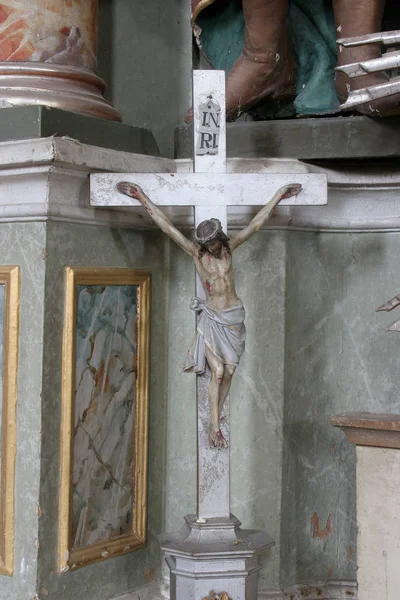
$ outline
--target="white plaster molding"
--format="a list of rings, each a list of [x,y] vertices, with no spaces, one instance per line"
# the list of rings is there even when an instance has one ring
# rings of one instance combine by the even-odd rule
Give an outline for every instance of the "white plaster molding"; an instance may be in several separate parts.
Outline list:
[[[70,139],[53,137],[42,139],[0,143],[0,222],[57,221],[137,228],[147,227],[141,214],[129,215],[127,211],[104,210],[91,207],[89,201],[89,173],[107,171],[174,172],[177,168],[172,160],[117,151],[86,145]]]
[[[363,600],[396,600],[400,597],[399,544],[399,536],[400,530],[399,513],[398,483],[400,475],[400,450],[395,447],[384,447],[391,444],[384,440],[382,435],[392,433],[392,427],[399,417],[394,414],[383,426],[380,431],[374,430],[382,436],[375,441],[377,446],[382,443],[382,447],[364,446],[364,439],[358,441],[356,449],[357,463],[356,476],[357,498],[357,524],[358,528],[357,547],[358,576],[360,596]]]
[[[113,150],[85,144],[66,137],[50,137],[46,138],[18,141],[4,142],[0,143],[0,169],[49,165],[67,166],[87,172],[101,171],[122,172],[132,171],[143,172],[172,172],[176,171],[175,161],[168,159]]]
[[[377,164],[360,161],[352,165],[342,165],[323,167],[301,162],[295,159],[249,159],[235,158],[228,160],[227,173],[251,173],[326,173],[328,181],[328,204],[324,206],[278,207],[274,215],[265,225],[263,229],[282,229],[307,231],[351,232],[400,231],[400,164]],[[256,213],[256,209],[232,207],[228,221],[230,230],[241,227]],[[177,172],[187,173],[192,171],[191,161],[188,159],[176,160]],[[174,213],[175,219],[183,226],[188,217],[177,209]]]
[[[58,221],[140,229],[150,229],[155,226],[142,208],[114,209],[92,208],[89,203],[88,174],[94,172],[170,172],[189,173],[193,167],[190,160],[173,160],[134,154],[85,145],[70,138],[50,138],[0,143],[0,222]],[[326,173],[328,177],[328,206],[279,207],[264,228],[308,231],[351,232],[400,231],[400,165],[378,165],[362,161],[350,166],[320,167],[292,159],[228,159],[227,173]],[[257,208],[243,207],[231,207],[228,222],[230,229],[241,228],[250,221]],[[179,228],[193,228],[193,212],[191,208],[175,207],[168,209],[168,214]]]

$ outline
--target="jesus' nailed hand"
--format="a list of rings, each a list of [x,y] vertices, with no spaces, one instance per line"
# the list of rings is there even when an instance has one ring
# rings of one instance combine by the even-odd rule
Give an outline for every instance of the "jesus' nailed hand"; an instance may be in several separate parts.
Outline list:
[[[205,372],[207,362],[211,372],[209,390],[210,418],[209,435],[210,445],[220,448],[226,448],[228,444],[220,428],[220,418],[223,406],[230,389],[232,378],[244,350],[246,331],[244,323],[245,313],[243,305],[236,293],[232,263],[232,252],[263,226],[275,207],[282,199],[297,195],[301,192],[302,186],[295,183],[280,188],[266,205],[259,211],[250,224],[230,238],[223,232],[220,221],[216,218],[201,222],[196,229],[193,242],[186,238],[180,231],[175,228],[169,219],[149,198],[138,185],[121,181],[117,186],[119,192],[140,201],[157,225],[192,258],[206,294],[206,302],[196,297],[193,301],[191,308],[199,313],[196,338],[188,352],[185,370],[201,374]]]

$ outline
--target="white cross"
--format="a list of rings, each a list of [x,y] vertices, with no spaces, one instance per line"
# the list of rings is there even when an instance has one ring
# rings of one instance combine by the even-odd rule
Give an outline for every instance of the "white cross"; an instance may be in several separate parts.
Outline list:
[[[138,184],[157,206],[193,206],[195,227],[204,220],[214,217],[220,220],[225,231],[227,226],[227,211],[229,206],[263,206],[280,187],[292,183],[300,183],[303,187],[301,194],[281,201],[282,205],[327,204],[327,186],[326,175],[320,174],[226,174],[225,78],[224,71],[194,71],[193,87],[194,143],[194,172],[189,174],[169,173],[91,174],[91,205],[99,207],[140,207],[140,202],[117,192],[117,183],[123,180]],[[210,448],[208,437],[208,424],[209,412],[206,375],[198,378],[197,400],[198,404],[198,499],[197,516],[207,518],[230,518],[229,498],[229,450]],[[196,295],[204,297],[201,284],[197,278]],[[227,409],[224,424],[225,431],[229,426]]]

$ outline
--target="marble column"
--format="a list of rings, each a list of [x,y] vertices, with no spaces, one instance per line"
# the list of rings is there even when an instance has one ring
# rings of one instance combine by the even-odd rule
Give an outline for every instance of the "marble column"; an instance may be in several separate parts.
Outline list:
[[[27,105],[44,105],[116,121],[120,121],[121,117],[111,104],[103,98],[105,83],[96,73],[98,0],[2,0],[0,6],[0,107]]]
[[[395,600],[399,597],[400,577],[398,566],[400,555],[399,541],[400,533],[398,490],[400,479],[400,414],[351,413],[334,417],[332,424],[343,429],[349,441],[357,446],[357,516],[358,532],[357,543],[359,600],[375,600],[380,597],[389,600]]]

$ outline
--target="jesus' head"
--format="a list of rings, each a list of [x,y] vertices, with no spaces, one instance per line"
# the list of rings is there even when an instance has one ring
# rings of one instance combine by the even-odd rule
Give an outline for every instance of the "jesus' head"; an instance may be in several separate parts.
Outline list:
[[[199,224],[194,233],[194,238],[203,250],[208,252],[216,258],[220,257],[223,245],[224,246],[229,249],[229,238],[223,231],[221,223],[217,218],[211,218],[213,219],[203,221]]]

